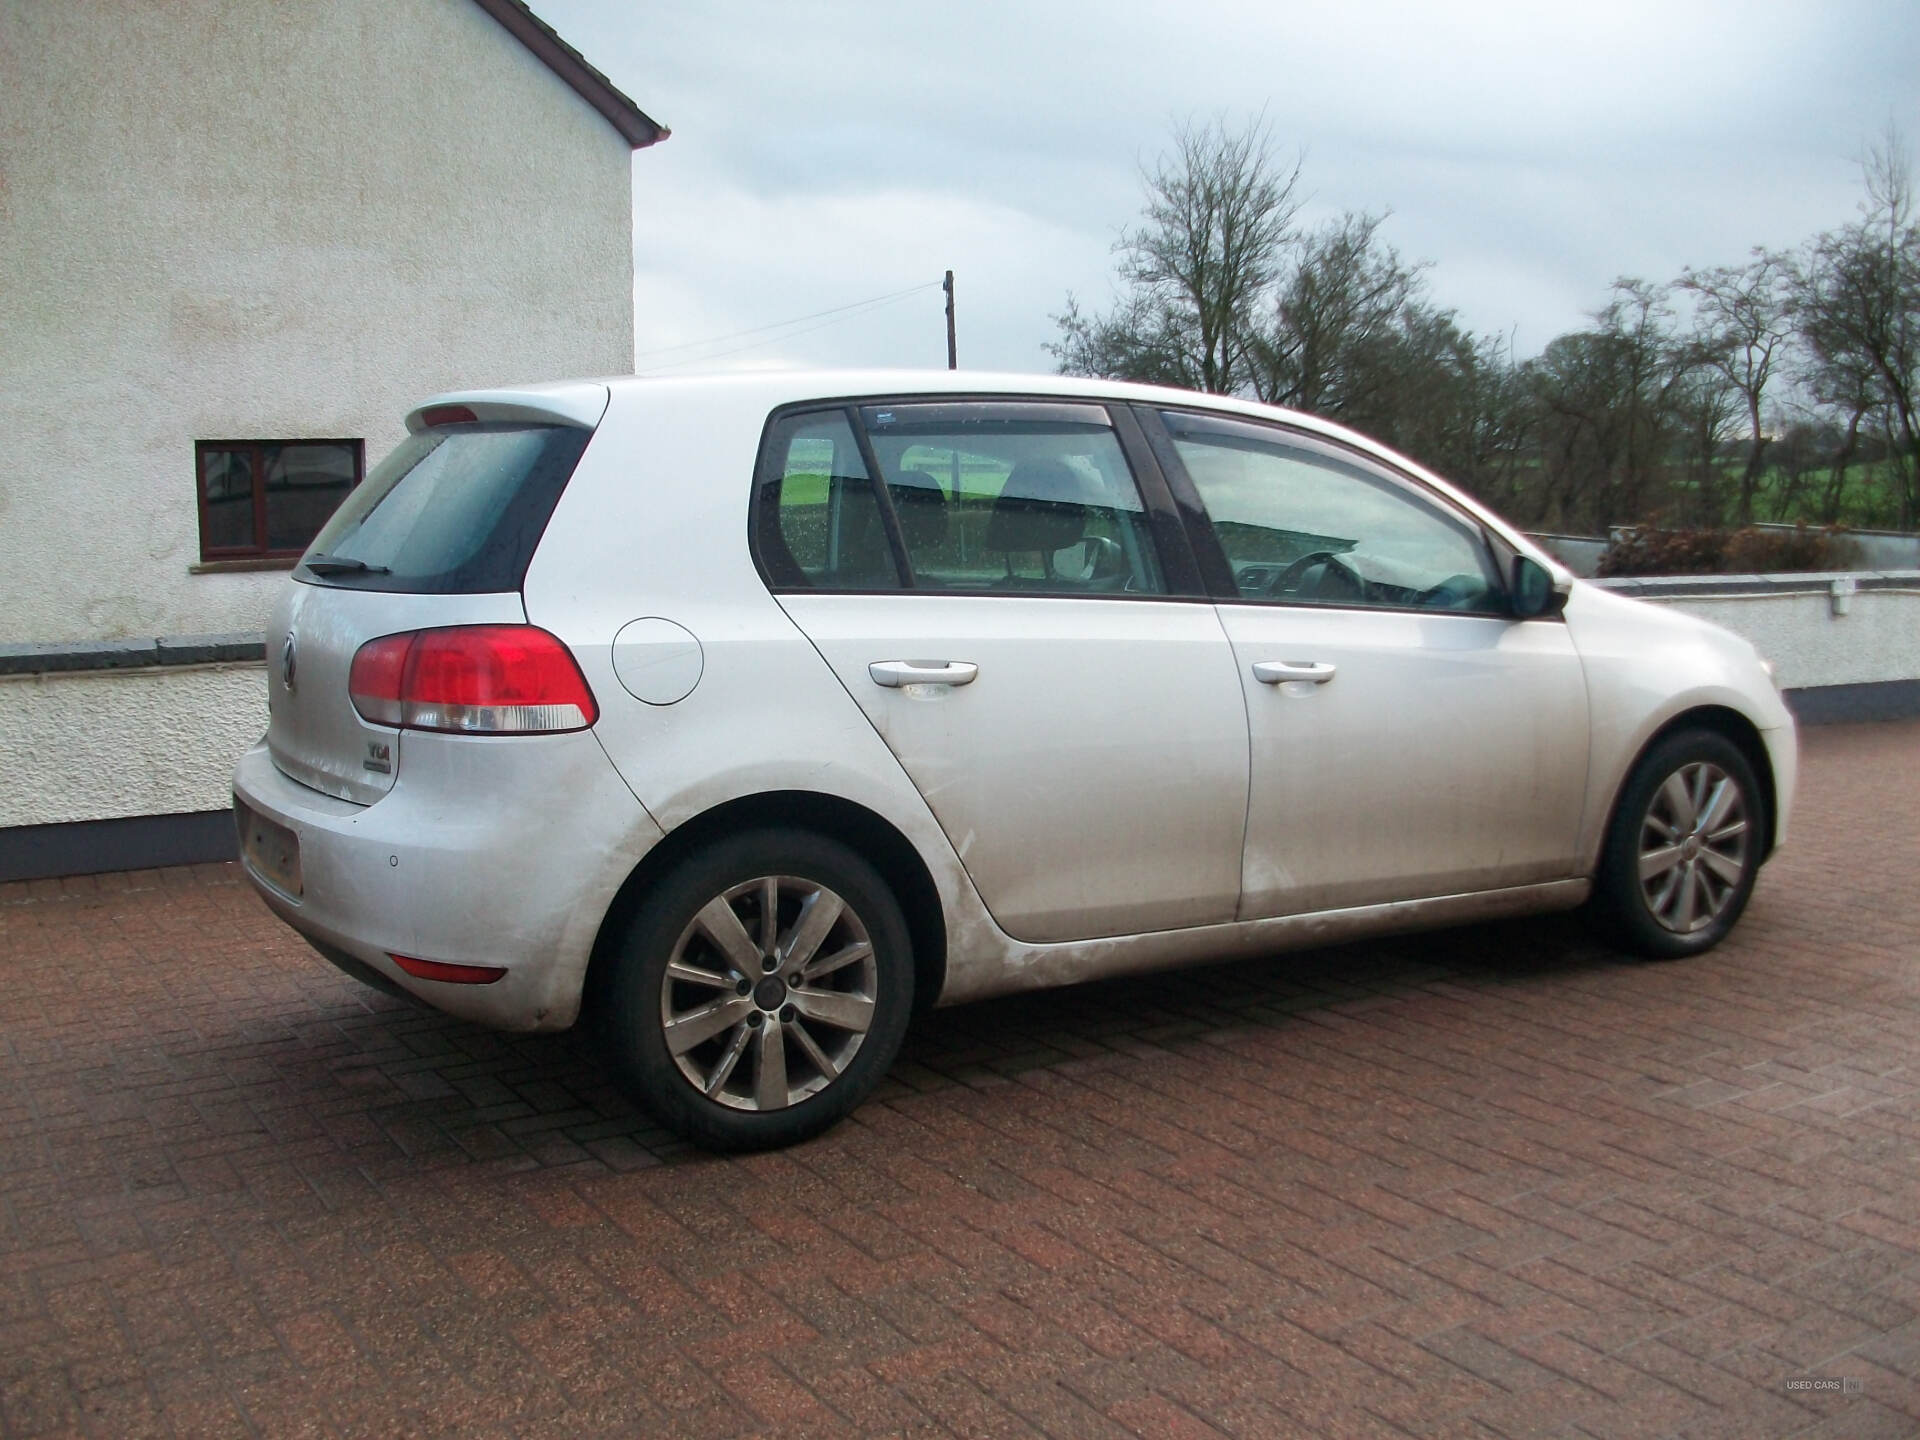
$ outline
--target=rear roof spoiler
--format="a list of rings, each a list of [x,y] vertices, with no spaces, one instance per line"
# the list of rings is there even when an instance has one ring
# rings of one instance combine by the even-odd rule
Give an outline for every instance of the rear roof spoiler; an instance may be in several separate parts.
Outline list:
[[[595,429],[608,407],[610,395],[607,386],[591,383],[570,383],[514,389],[493,389],[449,392],[431,397],[406,415],[407,430],[416,433],[432,428],[425,417],[429,411],[455,406],[471,412],[474,419],[483,422],[519,422],[539,424],[556,424],[587,430]]]

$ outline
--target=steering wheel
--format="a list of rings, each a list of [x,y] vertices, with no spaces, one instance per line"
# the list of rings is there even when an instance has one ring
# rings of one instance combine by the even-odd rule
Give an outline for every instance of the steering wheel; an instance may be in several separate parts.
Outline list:
[[[1126,570],[1126,560],[1118,542],[1109,537],[1086,535],[1072,544],[1050,553],[1048,557],[1055,578],[1067,583],[1092,585],[1118,576]],[[1064,567],[1060,565],[1061,558],[1071,554],[1078,557]]]
[[[1299,557],[1278,574],[1268,587],[1268,596],[1279,596],[1297,593],[1297,587],[1308,569],[1316,563],[1323,564],[1326,568],[1315,587],[1315,598],[1326,597],[1328,575],[1341,576],[1340,587],[1352,598],[1364,598],[1364,581],[1333,551],[1319,550]]]
[[[1084,537],[1082,543],[1085,548],[1085,563],[1088,568],[1088,580],[1093,581],[1109,579],[1124,572],[1127,568],[1125,556],[1118,542],[1112,537],[1089,535]]]

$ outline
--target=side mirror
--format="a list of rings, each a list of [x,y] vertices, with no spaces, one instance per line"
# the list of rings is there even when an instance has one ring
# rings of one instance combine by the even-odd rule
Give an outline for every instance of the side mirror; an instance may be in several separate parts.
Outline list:
[[[1540,618],[1559,614],[1564,607],[1567,596],[1555,587],[1551,573],[1536,561],[1525,555],[1516,555],[1513,561],[1510,595],[1513,614],[1520,619]]]

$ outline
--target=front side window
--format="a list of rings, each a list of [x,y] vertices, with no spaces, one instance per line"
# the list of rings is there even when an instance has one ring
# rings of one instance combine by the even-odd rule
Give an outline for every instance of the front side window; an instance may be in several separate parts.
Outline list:
[[[1275,429],[1242,422],[1170,412],[1163,415],[1183,466],[1194,482],[1228,561],[1240,599],[1252,601],[1486,612],[1500,611],[1504,603],[1479,534],[1469,523],[1357,460]]]
[[[364,444],[356,440],[288,440],[200,441],[195,444],[202,561],[298,557],[363,476]]]
[[[754,539],[762,570],[774,587],[856,591],[909,587],[924,591],[1060,595],[1163,594],[1167,590],[1142,498],[1102,406],[1008,400],[867,405],[781,417],[769,431],[754,510]]]

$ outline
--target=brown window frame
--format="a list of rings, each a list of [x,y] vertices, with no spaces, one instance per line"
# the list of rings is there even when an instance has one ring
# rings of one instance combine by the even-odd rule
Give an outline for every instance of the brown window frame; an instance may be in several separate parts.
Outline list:
[[[295,548],[270,548],[267,541],[266,469],[265,449],[270,446],[304,445],[345,447],[352,453],[354,469],[349,495],[366,479],[364,439],[336,437],[284,437],[255,439],[211,439],[195,441],[194,478],[201,562],[206,563],[251,560],[298,560],[312,537]],[[208,540],[208,501],[204,459],[208,452],[248,452],[252,487],[251,503],[253,543],[248,546],[210,546]]]

